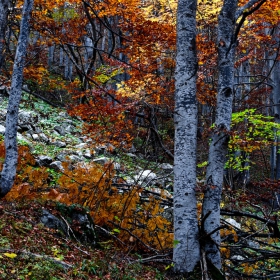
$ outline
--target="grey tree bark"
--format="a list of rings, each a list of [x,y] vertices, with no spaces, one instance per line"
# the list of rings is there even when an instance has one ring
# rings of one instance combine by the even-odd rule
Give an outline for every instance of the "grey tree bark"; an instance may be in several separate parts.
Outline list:
[[[271,95],[272,102],[274,106],[272,107],[273,115],[275,119],[275,122],[279,124],[280,122],[280,63],[278,59],[279,59],[279,49],[271,58],[270,56],[269,67],[273,70],[271,71],[272,87],[272,97]],[[280,150],[278,145],[276,145],[272,147],[272,155],[271,155],[273,159],[270,160],[272,161],[271,168],[271,178],[274,179],[279,180],[280,178]],[[280,35],[280,26],[276,26],[272,35],[273,36],[274,36],[278,45],[278,50],[280,46],[279,33]],[[275,138],[275,143],[279,144],[280,142],[280,136],[276,135]]]
[[[197,0],[179,0],[177,14],[177,50],[175,80],[175,142],[174,165],[174,232],[175,244],[173,259],[175,265],[174,269],[176,272],[185,273],[191,272],[200,259],[199,232],[197,214],[197,202],[195,193],[196,181],[196,158],[197,136],[197,109],[196,90],[197,68],[196,45],[196,16]]]
[[[1,175],[1,182],[0,197],[3,197],[9,192],[13,185],[16,173],[17,163],[18,158],[17,139],[17,131],[18,115],[19,105],[21,98],[21,94],[23,78],[23,72],[28,43],[29,35],[29,21],[31,13],[33,6],[33,0],[25,0],[23,5],[22,16],[20,27],[20,31],[14,64],[12,78],[10,94],[6,118],[5,146],[6,153],[5,158],[3,169]]]
[[[1,0],[0,3],[0,69],[2,68],[3,60],[3,55],[5,44],[5,33],[7,24],[8,10],[10,0]]]
[[[218,82],[218,89],[216,113],[215,130],[212,135],[211,140],[206,178],[207,186],[204,196],[202,217],[206,217],[203,223],[202,228],[206,235],[212,234],[205,241],[205,250],[206,256],[217,268],[221,268],[221,261],[219,248],[220,240],[220,234],[218,229],[220,225],[220,204],[223,181],[224,167],[226,159],[229,138],[227,133],[230,129],[232,112],[233,90],[234,84],[234,70],[235,48],[234,34],[235,30],[235,16],[238,0],[224,0],[223,6],[218,19],[218,35],[217,39],[218,49],[218,69],[219,73]]]

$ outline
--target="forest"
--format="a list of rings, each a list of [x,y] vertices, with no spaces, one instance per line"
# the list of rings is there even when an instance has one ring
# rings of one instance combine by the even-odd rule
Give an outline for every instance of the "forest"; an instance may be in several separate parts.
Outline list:
[[[204,280],[237,279],[280,279],[280,233],[278,217],[280,213],[280,2],[276,0],[107,0],[1,0],[0,7],[0,271],[0,279],[118,279],[122,280],[151,279],[200,279]]]

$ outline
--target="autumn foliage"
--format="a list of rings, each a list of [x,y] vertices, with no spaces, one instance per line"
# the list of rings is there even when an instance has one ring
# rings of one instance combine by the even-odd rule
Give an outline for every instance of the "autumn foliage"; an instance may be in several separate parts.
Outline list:
[[[80,164],[73,169],[69,169],[67,163],[64,163],[64,171],[58,180],[55,188],[50,188],[48,184],[50,175],[47,168],[35,167],[35,161],[27,146],[20,146],[19,151],[19,161],[17,177],[14,185],[12,189],[5,198],[8,201],[27,199],[32,200],[36,199],[51,200],[68,205],[76,204],[84,207],[88,210],[96,225],[106,228],[112,235],[117,237],[118,243],[125,250],[137,250],[141,249],[146,251],[155,252],[172,248],[173,241],[172,226],[171,222],[164,218],[162,214],[164,210],[161,204],[161,199],[145,195],[145,199],[140,197],[144,195],[140,186],[129,186],[125,191],[121,192],[113,185],[112,181],[114,173],[113,163],[110,163],[104,167],[94,164],[90,165]],[[0,147],[0,159],[4,156],[3,142]],[[162,198],[165,198],[164,193],[162,193]]]
[[[126,151],[133,147],[146,158],[160,162],[173,161],[174,127],[174,84],[176,32],[176,1],[171,0],[143,1],[137,0],[79,1],[46,1],[36,0],[31,22],[32,30],[24,78],[31,94],[37,94],[57,106],[64,106],[72,117],[78,117],[84,121],[84,133],[91,137],[93,145],[109,143]],[[270,147],[279,148],[279,125],[274,120],[272,94],[273,84],[271,75],[274,65],[279,62],[279,34],[280,4],[277,0],[267,1],[252,14],[238,20],[236,28],[237,46],[236,50],[234,100],[231,132],[226,135],[230,138],[228,158],[225,168],[224,199],[224,209],[229,211],[246,209],[263,212],[264,219],[270,219],[268,202],[274,198],[278,188],[278,181],[267,179],[274,171],[269,162]],[[50,186],[51,176],[47,168],[37,166],[27,147],[20,145],[18,171],[14,187],[5,199],[11,201],[17,199],[36,199],[53,200],[67,205],[78,204],[87,208],[95,223],[109,232],[120,246],[129,250],[139,249],[156,252],[173,248],[173,230],[171,222],[164,218],[164,193],[158,198],[148,194],[141,186],[132,186],[120,191],[113,180],[115,172],[113,162],[103,166],[91,164],[81,164],[71,168],[64,162],[64,171],[54,186]],[[216,106],[218,71],[217,34],[216,27],[222,1],[216,0],[211,1],[199,0],[198,5],[197,28],[197,75],[198,125],[198,195],[203,197],[209,138],[215,127],[214,121]],[[220,252],[226,260],[233,254],[232,244],[238,242],[237,236],[247,235],[228,225],[220,231],[224,242]],[[17,42],[19,11],[22,1],[17,1],[17,8],[8,16],[12,35],[6,45],[14,46]],[[6,50],[6,65],[1,71],[1,84],[9,85],[14,52],[12,47]],[[248,185],[243,175],[250,171],[252,183]],[[243,264],[243,273],[252,273],[248,263]],[[0,158],[4,159],[4,145],[0,145]],[[265,205],[260,209],[254,206],[260,201]],[[249,219],[248,231],[254,223]],[[241,0],[239,6],[244,5],[248,0]],[[198,219],[202,206],[198,204]],[[258,223],[259,228],[264,224]]]

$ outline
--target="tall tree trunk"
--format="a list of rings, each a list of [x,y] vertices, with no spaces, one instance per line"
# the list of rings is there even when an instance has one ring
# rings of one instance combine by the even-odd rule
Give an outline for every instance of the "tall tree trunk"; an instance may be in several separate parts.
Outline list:
[[[197,214],[197,204],[195,192],[196,182],[196,157],[197,135],[197,109],[196,90],[197,68],[196,45],[196,16],[197,0],[179,0],[177,14],[177,53],[176,60],[175,85],[176,89],[175,94],[175,146],[174,169],[174,221],[175,245],[173,257],[175,271],[183,273],[191,272],[200,259],[199,232]]]
[[[11,189],[15,179],[18,156],[17,141],[17,131],[18,115],[19,105],[21,98],[21,94],[23,78],[23,72],[29,37],[29,20],[33,5],[33,0],[25,0],[22,13],[22,19],[21,21],[19,38],[16,53],[13,70],[11,87],[9,100],[6,119],[5,146],[6,151],[5,160],[3,168],[1,175],[1,182],[0,197],[4,197]]]
[[[205,219],[202,225],[206,235],[214,231],[216,231],[205,239],[205,250],[207,258],[218,268],[221,268],[221,261],[219,248],[220,240],[220,234],[218,228],[220,225],[220,203],[223,181],[224,167],[226,160],[229,136],[226,134],[230,130],[232,111],[234,76],[235,42],[234,41],[235,19],[235,14],[238,0],[224,0],[223,6],[218,19],[218,69],[219,73],[218,82],[218,90],[216,114],[215,131],[213,132],[210,146],[207,173],[206,172],[207,187],[204,195],[203,208],[203,216]]]
[[[9,0],[1,0],[0,5],[0,71],[1,69],[3,64],[4,56],[5,38],[5,34],[7,23],[8,12]]]
[[[280,63],[278,59],[279,59],[279,53],[277,52],[276,54],[271,57],[270,58],[269,68],[273,67],[272,71],[271,76],[273,82],[272,95],[273,107],[273,112],[275,120],[279,125],[280,121]],[[274,156],[274,160],[272,168],[272,171],[274,175],[272,179],[280,180],[280,150],[279,148],[280,138],[277,134],[275,137],[275,143],[279,144],[275,146],[273,149],[275,153],[273,156]],[[278,26],[274,29],[274,33],[272,34],[275,38],[279,49],[280,43],[280,41],[278,37],[280,33],[280,25],[278,28]]]

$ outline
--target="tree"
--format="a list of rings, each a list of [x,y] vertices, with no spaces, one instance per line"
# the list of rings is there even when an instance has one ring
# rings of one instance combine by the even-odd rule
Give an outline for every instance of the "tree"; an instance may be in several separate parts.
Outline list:
[[[196,91],[197,69],[196,44],[196,16],[197,0],[179,0],[177,14],[177,53],[176,60],[175,85],[176,89],[175,94],[175,139],[174,162],[174,237],[177,243],[174,248],[174,256],[175,270],[179,272],[189,272],[193,270],[200,258],[199,232],[197,215],[196,184],[196,157],[197,135],[197,108]]]
[[[9,1],[10,0],[2,0],[0,4],[0,69],[2,68],[3,60],[3,55],[5,43],[5,32],[7,24],[8,9]]]
[[[219,247],[220,241],[220,235],[219,231],[220,221],[220,203],[222,190],[224,169],[228,147],[229,135],[227,134],[230,130],[232,111],[233,90],[234,82],[234,73],[235,51],[236,40],[235,31],[235,16],[238,0],[225,0],[223,6],[219,15],[217,44],[218,50],[218,87],[215,128],[211,138],[208,165],[206,176],[207,187],[204,195],[203,208],[202,214],[204,219],[203,227],[205,234],[210,235],[205,245],[206,255],[216,267],[221,268],[221,263]]]
[[[13,70],[11,87],[8,106],[7,110],[6,121],[5,144],[5,160],[3,168],[1,175],[1,182],[0,197],[4,197],[10,190],[12,188],[16,173],[17,163],[18,159],[17,138],[17,130],[18,116],[19,104],[21,99],[21,95],[23,78],[23,72],[28,43],[29,35],[29,21],[33,5],[33,0],[25,0],[23,6],[22,15],[19,38],[16,53]]]
[[[200,257],[200,247],[205,254],[208,263],[212,263],[216,268],[221,269],[220,242],[220,207],[224,170],[228,148],[229,134],[231,124],[233,95],[234,91],[234,74],[235,52],[238,33],[247,16],[257,10],[265,1],[259,1],[251,0],[237,10],[238,0],[224,0],[218,17],[217,38],[218,60],[218,87],[215,124],[211,139],[206,177],[206,189],[204,194],[200,234],[198,230],[195,189],[196,183],[196,144],[197,122],[196,89],[196,79],[197,69],[195,40],[196,36],[196,1],[179,1],[177,17],[177,49],[176,64],[175,123],[176,131],[175,135],[174,200],[174,228],[176,245],[174,253],[175,270],[182,272],[191,272]]]

